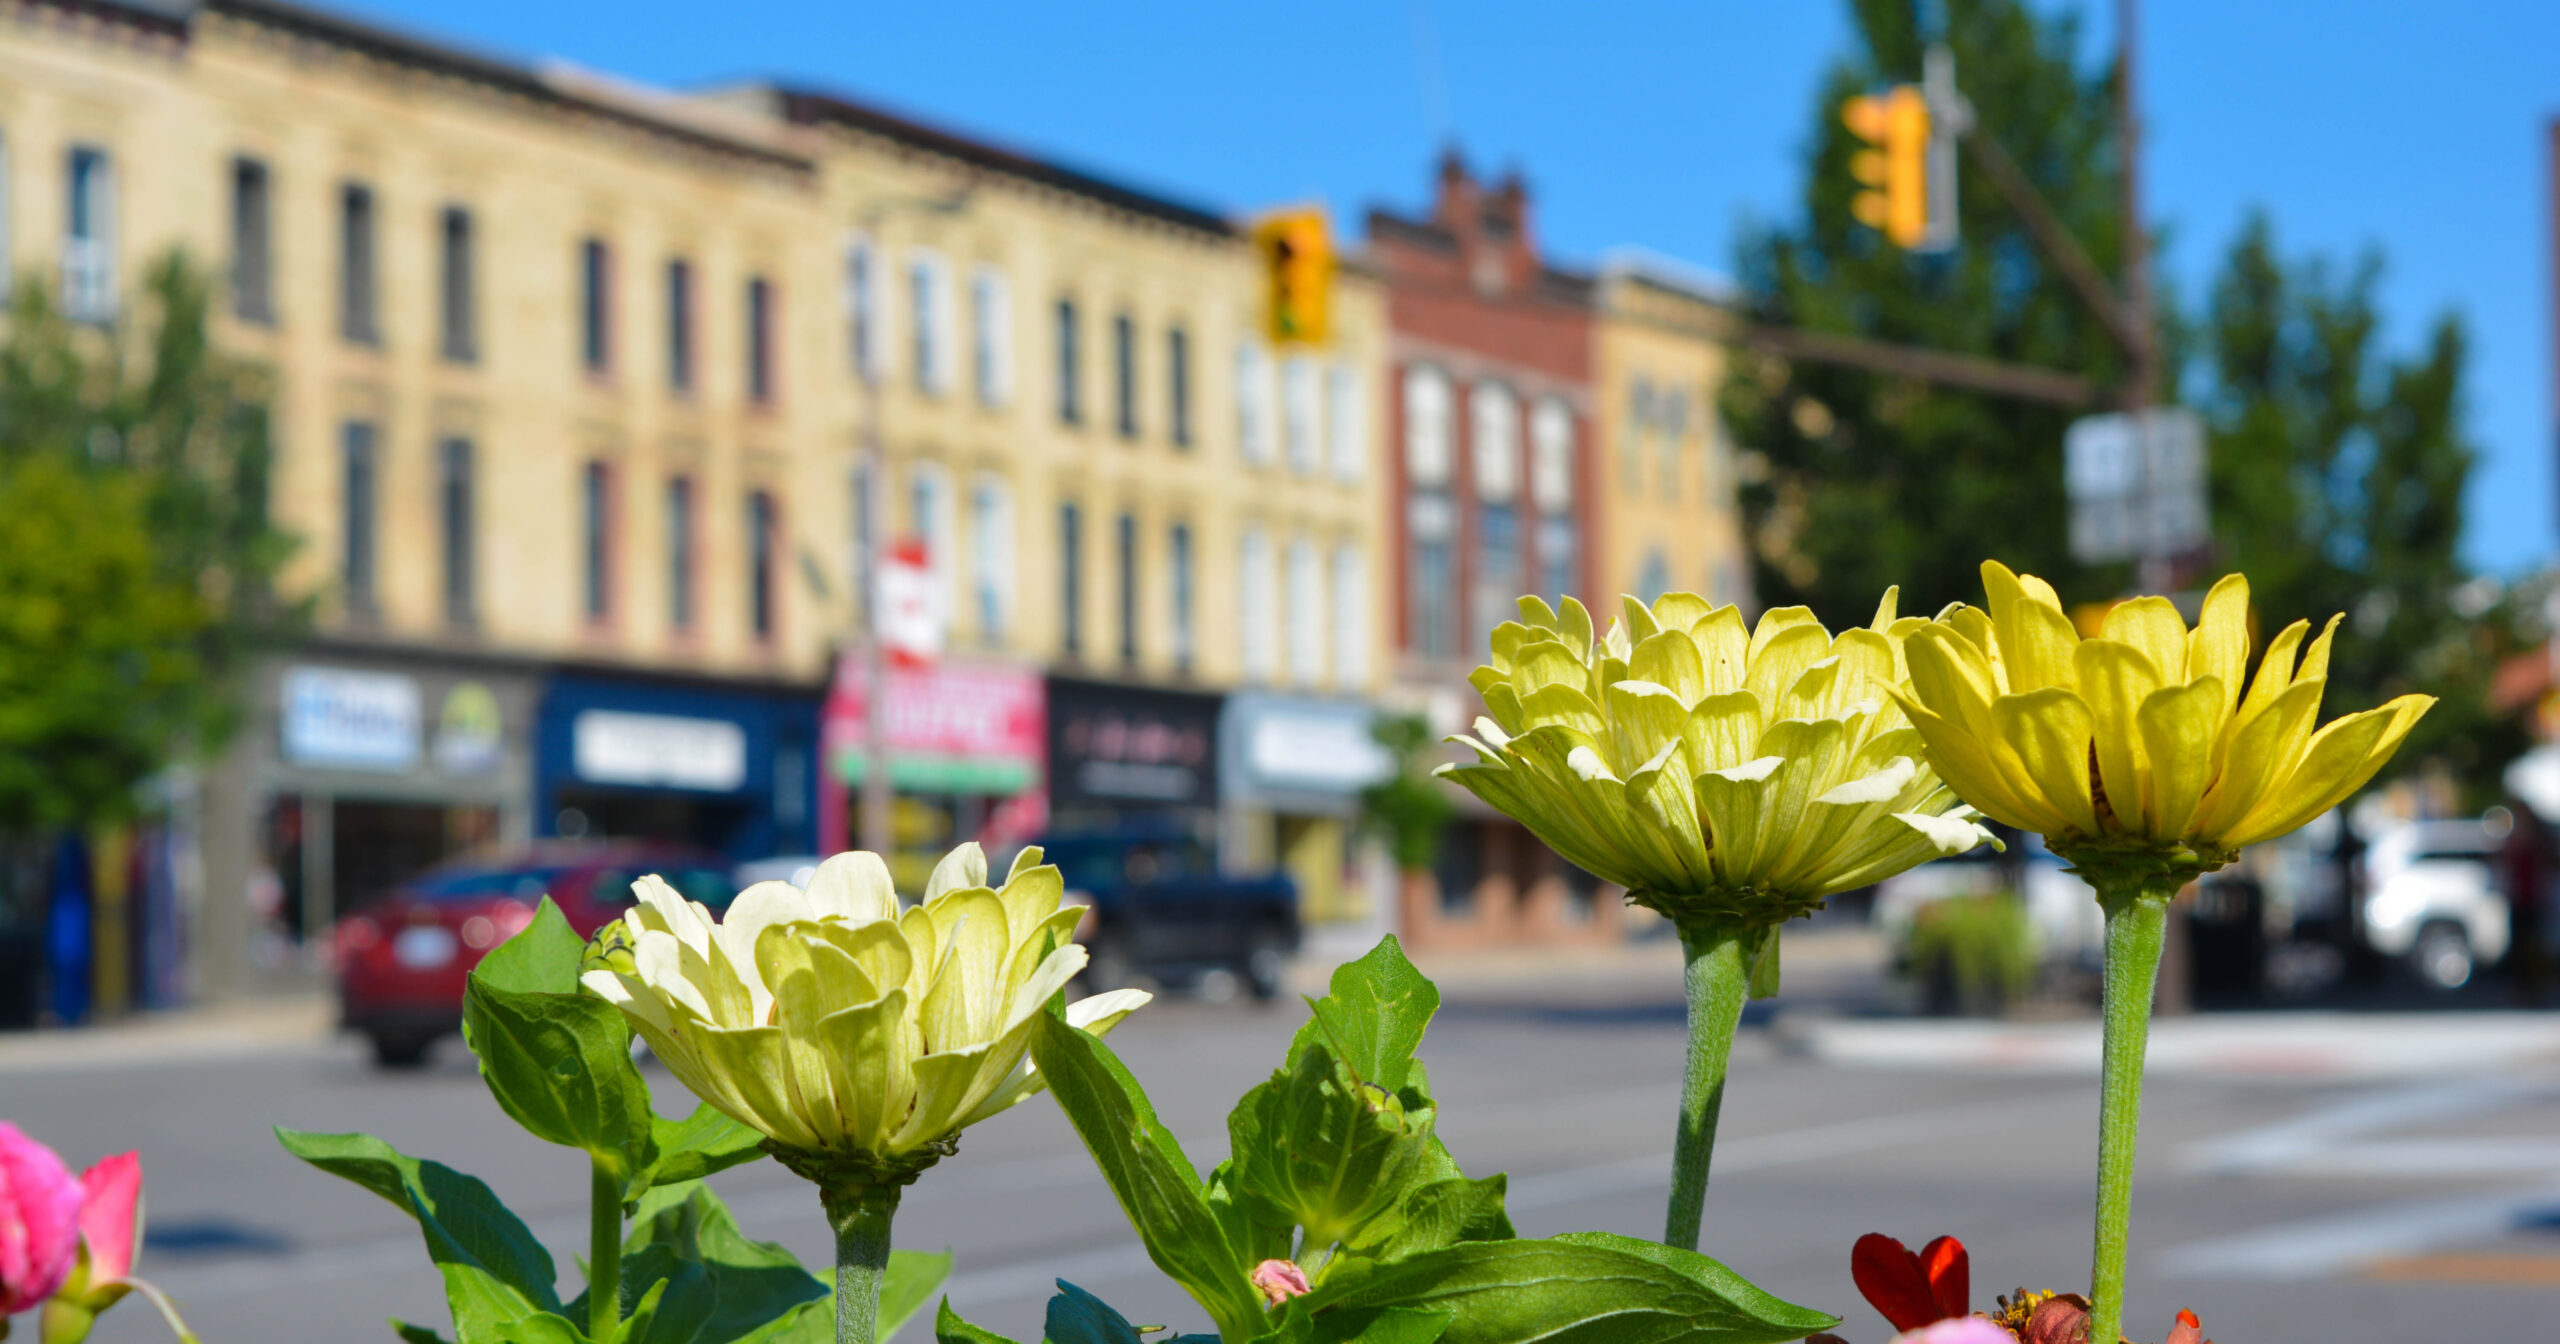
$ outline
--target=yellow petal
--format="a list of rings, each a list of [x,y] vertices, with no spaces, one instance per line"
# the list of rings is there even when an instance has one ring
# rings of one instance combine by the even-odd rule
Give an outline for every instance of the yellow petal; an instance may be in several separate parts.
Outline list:
[[[2161,596],[2145,596],[2118,603],[2108,610],[2102,623],[2102,638],[2119,641],[2141,652],[2155,670],[2160,684],[2173,684],[2186,681],[2187,629],[2173,603]]]
[[[1763,724],[1759,702],[1746,691],[1705,697],[1693,708],[1682,730],[1697,773],[1736,767],[1762,754],[1757,748]]]
[[[877,1001],[840,1010],[816,1024],[814,1044],[833,1063],[826,1081],[848,1145],[879,1152],[912,1100],[911,1063],[904,1048],[905,990],[895,988]]]
[[[1821,630],[1818,618],[1808,607],[1800,605],[1770,609],[1764,612],[1753,630],[1746,654],[1747,660],[1756,663],[1766,648],[1782,633],[1801,626]]]
[[[1996,561],[1985,561],[1982,571],[2001,663],[2005,669],[2008,689],[2014,694],[2052,687],[2075,690],[2078,680],[2072,652],[2080,637],[2058,603],[2048,599],[2051,589],[2038,582],[2040,593],[2028,590],[2026,582]]]
[[[2084,641],[2075,652],[2082,696],[2091,714],[2094,753],[2113,820],[2122,831],[2151,834],[2144,813],[2144,800],[2150,789],[2150,769],[2137,718],[2144,701],[2160,688],[2162,677],[2152,659],[2140,648],[2108,637]]]
[[[1744,685],[1766,710],[1783,704],[1782,696],[1812,665],[1828,655],[1831,639],[1819,624],[1786,624],[1764,640],[1756,635]],[[1769,629],[1765,618],[1762,629]]]
[[[2248,649],[2247,620],[2249,593],[2246,577],[2236,573],[2223,578],[2207,593],[2196,629],[2189,635],[2186,677],[2190,682],[2212,676],[2225,691],[2224,716],[2230,715],[2244,686]]]
[[[1666,592],[1655,600],[1651,608],[1651,613],[1658,628],[1665,631],[1682,632],[1692,631],[1696,624],[1717,609],[1704,598],[1689,592]],[[1740,614],[1736,611],[1737,624]]]
[[[1594,623],[1589,612],[1580,601],[1569,595],[1564,595],[1558,615],[1558,629],[1568,648],[1581,656],[1587,657],[1592,646],[1594,633]]]
[[[2020,789],[2030,787],[2023,777],[2013,780],[1992,751],[1992,737],[1959,725],[1906,698],[1902,707],[1926,743],[1929,761],[1936,774],[1966,802],[1993,819],[2020,829],[2048,833],[2061,830],[2065,824],[2061,814]]]
[[[2308,622],[2297,620],[2278,633],[2261,657],[2258,671],[2236,712],[2239,719],[2245,721],[2260,713],[2297,680],[2293,668],[2295,654],[2308,631]]]
[[[1655,618],[1650,608],[1632,596],[1622,594],[1620,622],[1631,645],[1639,645],[1661,632],[1662,626]]]
[[[1591,678],[1588,664],[1562,644],[1552,640],[1542,640],[1522,647],[1516,656],[1511,675],[1512,685],[1524,701],[1541,689],[1552,686],[1563,686],[1586,692]]]
[[[1610,740],[1615,760],[1626,765],[1630,771],[1654,760],[1665,747],[1680,745],[1690,712],[1671,689],[1651,682],[1630,678],[1612,685],[1607,692]],[[1677,774],[1685,782],[1694,772],[1683,763]]]
[[[1706,772],[1694,781],[1698,811],[1710,843],[1710,860],[1716,876],[1727,884],[1738,885],[1749,881],[1762,838],[1762,801],[1770,775],[1785,762],[1772,754],[1732,768]]]
[[[2037,794],[2064,819],[2065,829],[2091,835],[2098,833],[2089,786],[2091,723],[2089,707],[2072,691],[2053,686],[2003,697],[1992,706],[2000,743],[2014,750]]]
[[[1713,610],[1687,627],[1692,640],[1698,647],[1706,678],[1706,694],[1715,695],[1743,689],[1748,662],[1749,635],[1738,608],[1728,605]]]
[[[1684,707],[1694,705],[1707,693],[1705,669],[1696,644],[1685,631],[1672,631],[1652,635],[1636,645],[1630,660],[1630,677],[1667,687]]]
[[[2288,763],[2290,752],[2307,736],[2325,682],[2300,683],[2280,694],[2264,713],[2229,730],[2219,774],[2201,801],[2191,831],[2201,839],[2216,844],[2257,806]]]
[[[2345,801],[2364,785],[2387,763],[2411,729],[2436,701],[2432,696],[2404,695],[2379,708],[2340,719],[2319,731],[2285,785],[2235,830],[2229,844],[2250,845],[2286,834]]]
[[[1887,631],[1896,623],[1898,604],[1898,586],[1889,586],[1882,595],[1869,629],[1879,633]]]
[[[2342,616],[2333,615],[2324,627],[2319,637],[2312,643],[2295,675],[2296,681],[2327,676],[2332,642],[2341,622]]]
[[[2219,683],[2210,677],[2183,685],[2161,689],[2146,697],[2136,716],[2146,759],[2147,786],[2142,805],[2145,832],[2159,839],[2184,839],[2211,776],[2224,695]]]

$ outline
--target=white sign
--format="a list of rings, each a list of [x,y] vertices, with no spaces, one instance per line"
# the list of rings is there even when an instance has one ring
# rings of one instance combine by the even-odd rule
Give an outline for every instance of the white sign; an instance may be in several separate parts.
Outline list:
[[[2158,408],[2138,415],[2114,414],[2085,417],[2071,424],[2065,439],[2065,482],[2071,505],[2071,546],[2075,558],[2091,563],[2174,554],[2209,542],[2204,425],[2194,412],[2179,408]]]
[[[416,765],[421,749],[421,698],[417,682],[405,675],[297,665],[286,670],[281,683],[281,754],[286,761],[304,765],[397,772]]]
[[[1373,739],[1366,718],[1341,715],[1316,715],[1271,711],[1254,719],[1246,741],[1248,765],[1254,777],[1265,784],[1348,792],[1379,782],[1393,770],[1388,752]]]
[[[941,592],[926,547],[921,543],[907,542],[889,548],[878,571],[875,607],[878,614],[876,635],[897,661],[912,665],[929,663],[941,655],[944,645],[945,622]]]
[[[573,723],[573,765],[579,777],[589,782],[724,791],[740,789],[746,778],[746,736],[743,727],[733,721],[600,710],[580,711]]]

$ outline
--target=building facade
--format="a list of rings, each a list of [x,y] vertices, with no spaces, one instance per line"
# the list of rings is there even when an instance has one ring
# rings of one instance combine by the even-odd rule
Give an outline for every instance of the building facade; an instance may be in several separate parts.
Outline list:
[[[1594,496],[1599,518],[1596,591],[1609,596],[1631,595],[1649,603],[1665,591],[1694,591],[1714,603],[1752,606],[1749,559],[1739,508],[1737,457],[1717,408],[1736,325],[1710,278],[1677,264],[1629,253],[1606,261],[1597,279],[1595,387],[1598,456]]]
[[[1390,330],[1391,433],[1389,522],[1398,699],[1453,732],[1478,711],[1463,678],[1484,656],[1493,627],[1515,617],[1521,594],[1590,599],[1604,577],[1597,531],[1593,282],[1547,265],[1537,248],[1527,187],[1517,176],[1484,185],[1453,151],[1440,163],[1432,209],[1419,219],[1376,209],[1368,217],[1368,257],[1387,287]],[[1517,825],[1468,800],[1466,816],[1443,845],[1437,872],[1405,875],[1400,920],[1406,936],[1422,946],[1617,937],[1618,903]]]

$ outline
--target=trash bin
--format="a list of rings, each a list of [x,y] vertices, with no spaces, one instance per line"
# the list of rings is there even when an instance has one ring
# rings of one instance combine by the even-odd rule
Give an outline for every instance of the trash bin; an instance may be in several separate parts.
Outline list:
[[[2194,998],[2200,1004],[2253,1004],[2263,1000],[2268,947],[2264,924],[2265,894],[2260,882],[2248,876],[2211,876],[2201,881],[2196,895],[2187,908],[2190,984]]]
[[[24,1030],[38,1024],[42,997],[46,946],[42,930],[34,926],[0,926],[0,1030]]]

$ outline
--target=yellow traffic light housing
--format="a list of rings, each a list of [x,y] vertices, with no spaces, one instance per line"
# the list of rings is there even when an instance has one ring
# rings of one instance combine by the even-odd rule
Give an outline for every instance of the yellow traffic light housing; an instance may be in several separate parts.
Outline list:
[[[1931,138],[1931,120],[1926,97],[1917,86],[1903,85],[1881,94],[1854,96],[1843,107],[1843,121],[1851,133],[1869,146],[1852,157],[1851,174],[1866,187],[1855,195],[1852,206],[1856,219],[1883,232],[1897,247],[1912,248],[1921,245],[1929,236],[1929,213],[1927,159]]]
[[[1275,212],[1256,225],[1252,237],[1266,275],[1266,333],[1275,344],[1322,343],[1327,337],[1330,292],[1335,262],[1325,213],[1313,208]]]

